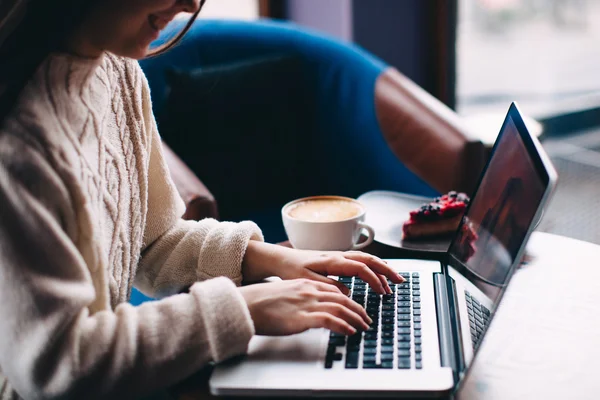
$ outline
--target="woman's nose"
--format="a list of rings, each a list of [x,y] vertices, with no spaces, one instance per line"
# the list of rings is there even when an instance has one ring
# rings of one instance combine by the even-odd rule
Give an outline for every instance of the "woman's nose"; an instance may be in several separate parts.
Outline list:
[[[201,3],[205,2],[201,0],[178,0],[176,5],[180,8],[181,12],[194,13],[200,8]]]

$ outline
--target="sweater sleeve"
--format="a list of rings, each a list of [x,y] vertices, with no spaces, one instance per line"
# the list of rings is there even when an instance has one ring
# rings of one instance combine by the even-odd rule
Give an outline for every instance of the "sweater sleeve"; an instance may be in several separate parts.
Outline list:
[[[186,209],[171,178],[163,153],[162,144],[151,109],[149,91],[147,83],[143,78],[142,102],[143,106],[144,124],[149,135],[148,202],[147,221],[144,237],[144,247],[135,282],[136,287],[150,297],[162,297],[180,292],[195,282],[221,276],[231,279],[238,286],[242,281],[241,265],[249,240],[264,241],[262,232],[254,222],[246,221],[240,223],[220,222],[213,219],[207,219],[199,221],[185,221],[180,218]]]
[[[190,292],[135,307],[125,302],[114,309],[91,313],[88,307],[96,295],[89,271],[75,244],[78,240],[71,229],[76,223],[72,198],[59,175],[40,153],[27,146],[8,146],[0,139],[0,272],[0,370],[20,396],[31,399],[66,398],[132,398],[172,384],[186,377],[212,360],[217,362],[245,351],[254,330],[247,307],[239,291],[229,279],[219,278],[192,285]]]

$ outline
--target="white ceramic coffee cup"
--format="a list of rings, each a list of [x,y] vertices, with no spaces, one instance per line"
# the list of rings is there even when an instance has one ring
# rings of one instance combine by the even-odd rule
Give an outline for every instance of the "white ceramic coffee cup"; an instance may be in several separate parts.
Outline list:
[[[297,249],[329,251],[341,251],[362,249],[373,242],[375,234],[373,228],[364,223],[366,212],[364,205],[351,198],[339,196],[313,196],[295,200],[284,205],[282,209],[282,217],[285,230],[291,245]],[[359,212],[354,216],[346,219],[333,221],[309,221],[292,217],[289,213],[298,203],[307,202],[312,200],[331,200],[344,201],[353,203],[359,208]],[[358,243],[362,232],[366,232],[368,236],[366,241]]]

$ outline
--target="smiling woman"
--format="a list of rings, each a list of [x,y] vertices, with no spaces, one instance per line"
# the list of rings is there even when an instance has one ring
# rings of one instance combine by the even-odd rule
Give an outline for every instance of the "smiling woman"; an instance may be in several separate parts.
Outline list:
[[[371,322],[364,309],[341,293],[342,286],[328,275],[359,276],[379,293],[392,293],[387,280],[398,284],[404,280],[380,259],[360,252],[308,252],[265,243],[261,229],[253,222],[220,222],[209,218],[198,221],[182,220],[186,208],[169,173],[152,109],[149,84],[136,59],[146,57],[157,33],[181,11],[196,15],[202,3],[197,0],[1,0],[0,11],[0,259],[0,399],[35,398],[136,398],[173,384],[212,362],[220,362],[246,352],[253,334],[289,335],[323,327],[345,335],[368,329]],[[129,303],[132,287],[157,300],[135,307]],[[254,283],[276,275],[284,280],[241,287],[242,282]]]

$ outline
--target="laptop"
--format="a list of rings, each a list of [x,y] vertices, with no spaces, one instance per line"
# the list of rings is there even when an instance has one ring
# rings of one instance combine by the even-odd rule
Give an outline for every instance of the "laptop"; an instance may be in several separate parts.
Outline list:
[[[380,296],[374,293],[363,280],[353,277],[337,278],[350,287],[352,299],[365,306],[374,323],[368,331],[346,337],[324,329],[314,329],[288,337],[253,337],[246,356],[217,365],[209,381],[211,393],[215,395],[248,396],[336,396],[369,398],[378,397],[437,397],[452,394],[464,379],[483,340],[504,292],[521,260],[529,236],[537,224],[556,184],[557,175],[549,159],[536,138],[530,135],[517,106],[514,102],[510,107],[486,166],[449,249],[440,260],[426,260],[388,259],[388,263],[406,278],[406,283],[392,286],[393,294]]]

